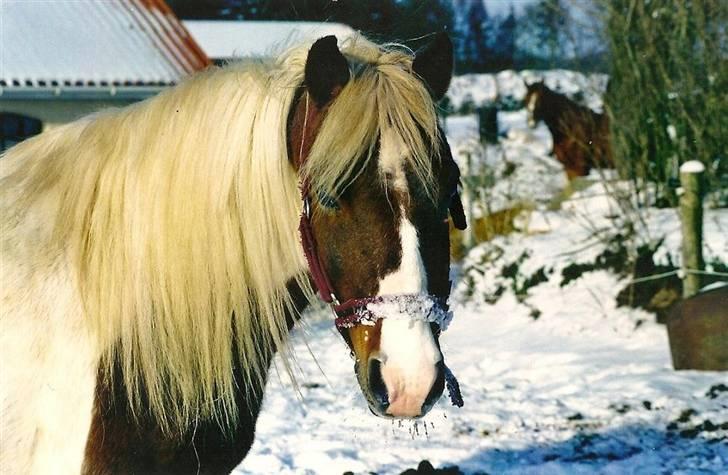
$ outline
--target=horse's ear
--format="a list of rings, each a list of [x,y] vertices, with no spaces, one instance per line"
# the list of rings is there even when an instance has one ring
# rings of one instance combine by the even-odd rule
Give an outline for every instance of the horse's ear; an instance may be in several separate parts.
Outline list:
[[[350,78],[349,66],[345,58],[338,48],[336,36],[331,35],[319,39],[314,43],[309,51],[305,67],[305,76],[304,83],[317,105],[321,107],[327,104],[346,84]]]
[[[449,36],[443,32],[437,34],[431,43],[421,51],[417,53],[412,66],[414,72],[421,77],[430,90],[432,96],[435,101],[439,101],[446,93],[452,77],[454,64],[453,55],[453,46]]]

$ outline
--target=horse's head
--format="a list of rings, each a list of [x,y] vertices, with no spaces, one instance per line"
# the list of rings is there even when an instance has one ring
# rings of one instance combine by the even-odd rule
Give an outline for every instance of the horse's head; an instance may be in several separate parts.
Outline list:
[[[543,120],[543,98],[547,90],[543,80],[538,82],[526,85],[527,91],[524,100],[526,106],[528,125],[534,129],[538,121]]]
[[[427,306],[445,302],[450,291],[448,209],[457,227],[466,226],[456,191],[460,175],[445,137],[437,125],[434,103],[445,94],[453,71],[452,44],[444,34],[413,59],[402,52],[341,53],[333,36],[320,39],[310,49],[306,63],[304,84],[290,112],[288,140],[290,159],[299,172],[310,212],[301,228],[308,226],[315,248],[307,255],[315,284],[321,294],[333,293],[333,303],[352,302],[354,314],[365,308],[365,302],[378,298],[382,318],[363,322],[356,320],[339,328],[355,358],[355,369],[359,383],[373,413],[387,417],[419,417],[426,413],[443,392],[445,366],[439,346],[439,325],[421,315]],[[388,304],[386,296],[407,296],[413,304],[405,305],[394,297]]]

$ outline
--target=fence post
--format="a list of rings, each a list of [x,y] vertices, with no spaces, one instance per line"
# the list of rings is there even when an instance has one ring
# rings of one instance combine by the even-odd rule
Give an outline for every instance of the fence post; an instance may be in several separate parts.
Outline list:
[[[683,298],[687,298],[697,294],[700,288],[701,275],[689,270],[697,270],[702,271],[704,266],[702,251],[703,217],[702,200],[702,188],[703,176],[705,168],[701,162],[694,160],[684,163],[680,168],[680,179],[682,191],[679,201],[679,208],[682,231],[682,253],[683,285]]]
[[[498,142],[498,135],[497,108],[492,106],[484,106],[477,109],[479,132],[481,143],[486,144],[484,143],[494,144]]]

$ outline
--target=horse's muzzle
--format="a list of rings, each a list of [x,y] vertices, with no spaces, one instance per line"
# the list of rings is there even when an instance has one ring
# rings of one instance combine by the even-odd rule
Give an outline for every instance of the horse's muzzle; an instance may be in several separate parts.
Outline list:
[[[403,375],[396,370],[389,369],[379,358],[373,357],[369,361],[366,371],[360,367],[357,371],[359,382],[363,393],[373,414],[386,418],[418,418],[426,415],[442,395],[445,385],[445,369],[442,361],[435,364],[427,374],[421,375],[427,379],[420,379],[419,384],[408,384]]]

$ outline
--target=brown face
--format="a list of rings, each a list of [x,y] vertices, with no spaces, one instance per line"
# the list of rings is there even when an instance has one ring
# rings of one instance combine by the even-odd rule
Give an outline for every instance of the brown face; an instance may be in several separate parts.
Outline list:
[[[402,158],[407,152],[402,140],[389,130],[380,130],[377,146],[377,159],[369,161],[364,170],[335,198],[313,192],[311,197],[313,209],[312,225],[319,256],[340,301],[361,297],[409,294],[426,294],[446,298],[449,293],[449,251],[448,212],[459,175],[443,133],[440,143],[432,144],[433,170],[438,181],[434,201]],[[372,411],[377,415],[389,417],[418,417],[425,414],[441,395],[444,387],[444,364],[438,341],[439,327],[414,317],[413,319],[385,318],[372,325],[357,325],[342,332],[355,357],[355,369],[358,381]],[[308,149],[306,143],[312,143],[330,102],[335,98],[336,90],[319,98],[309,86],[293,108],[289,130],[289,148],[294,165],[299,166],[305,159]],[[312,98],[307,107],[305,97],[310,93]]]
[[[454,162],[438,163],[433,164],[440,180],[436,203],[429,198],[412,174],[404,173],[401,178],[407,185],[397,185],[396,173],[392,173],[384,184],[377,177],[377,173],[365,173],[348,188],[334,208],[318,199],[317,206],[325,208],[314,218],[313,227],[319,242],[319,251],[337,293],[343,300],[364,296],[417,293],[426,293],[446,298],[449,293],[449,238],[447,216],[450,197],[446,190],[452,190],[458,176]],[[385,320],[378,321],[375,326],[357,325],[344,332],[355,356],[355,369],[360,386],[373,412],[382,416],[416,417],[426,413],[442,393],[444,385],[444,368],[438,342],[439,327],[422,321]],[[378,166],[387,161],[386,142],[381,148]]]

